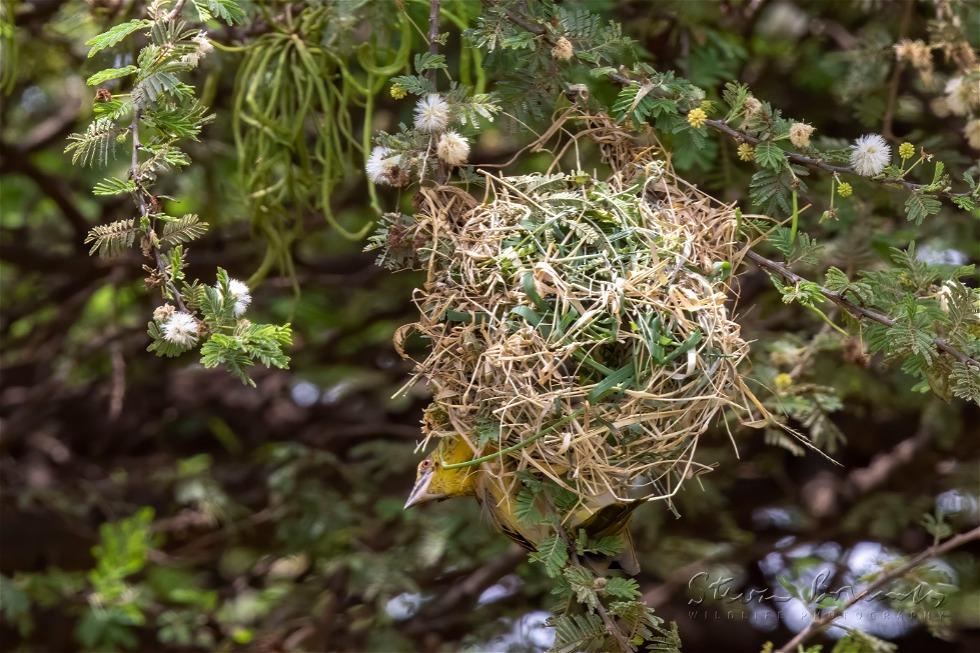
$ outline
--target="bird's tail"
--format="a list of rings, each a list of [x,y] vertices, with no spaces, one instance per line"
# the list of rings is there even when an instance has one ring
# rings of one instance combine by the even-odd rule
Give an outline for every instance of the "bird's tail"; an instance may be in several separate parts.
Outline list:
[[[627,524],[620,533],[624,546],[622,551],[616,556],[615,561],[624,572],[631,576],[637,575],[640,571],[640,567],[633,539]]]

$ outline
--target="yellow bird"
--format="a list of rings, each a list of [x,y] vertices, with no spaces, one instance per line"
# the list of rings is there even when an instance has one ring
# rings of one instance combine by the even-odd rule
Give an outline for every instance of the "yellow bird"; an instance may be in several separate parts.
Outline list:
[[[442,465],[464,462],[472,459],[475,455],[465,440],[458,437],[444,437],[433,452],[419,463],[415,484],[405,504],[406,509],[416,505],[455,497],[472,496],[485,508],[494,526],[504,534],[528,550],[535,550],[537,542],[547,536],[547,526],[523,524],[514,513],[514,495],[518,488],[516,482],[507,487],[494,475],[489,473],[498,462],[449,469]],[[590,539],[618,535],[624,544],[623,551],[615,558],[622,569],[632,575],[639,573],[639,566],[628,525],[631,514],[640,502],[625,503],[617,500],[610,493],[592,498],[574,513],[568,523],[572,533],[583,528]]]

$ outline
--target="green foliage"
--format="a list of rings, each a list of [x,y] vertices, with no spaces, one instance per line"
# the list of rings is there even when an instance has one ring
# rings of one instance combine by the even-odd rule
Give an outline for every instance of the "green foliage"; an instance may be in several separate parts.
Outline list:
[[[72,153],[72,162],[84,165],[106,165],[113,154],[116,142],[128,136],[132,143],[132,162],[127,180],[109,176],[94,186],[95,196],[133,194],[140,216],[90,228],[84,242],[91,245],[90,253],[106,257],[117,256],[139,242],[141,253],[154,263],[143,268],[148,272],[147,285],[160,287],[163,298],[178,305],[161,307],[147,327],[148,351],[172,358],[201,345],[201,362],[206,368],[223,365],[245,384],[255,385],[245,370],[257,362],[270,367],[285,368],[290,358],[282,351],[292,343],[290,325],[255,324],[240,318],[251,299],[248,288],[236,281],[234,297],[227,273],[219,267],[217,288],[207,288],[185,279],[186,255],[185,244],[205,236],[208,225],[194,213],[176,217],[167,215],[149,190],[161,172],[189,165],[189,158],[174,144],[180,140],[198,140],[203,126],[213,119],[194,95],[194,89],[178,77],[194,68],[212,47],[203,31],[192,28],[158,5],[151,9],[151,19],[136,19],[115,26],[88,41],[90,57],[119,43],[131,34],[148,29],[149,42],[140,49],[135,65],[103,70],[89,77],[90,86],[134,75],[130,98],[125,101],[100,95],[98,115],[84,133],[70,135],[66,152]],[[104,641],[130,646],[125,627],[135,615],[106,614],[87,617],[79,630],[85,642]],[[201,0],[193,3],[202,21],[217,17],[231,24],[246,18],[241,6],[233,0]],[[202,312],[206,335],[189,309]],[[134,116],[129,127],[118,123],[130,113]],[[168,323],[174,318],[183,321],[178,329]]]
[[[788,215],[791,211],[790,199],[794,189],[804,194],[808,188],[798,177],[808,175],[806,169],[793,165],[779,167],[778,169],[766,168],[760,169],[753,174],[749,187],[749,195],[753,204],[761,209],[764,213],[772,215]]]
[[[306,2],[286,13],[272,3],[190,0],[181,20],[237,22],[241,28],[208,27],[224,49],[217,64],[197,74],[194,28],[165,28],[160,19],[119,25],[92,39],[92,69],[78,68],[81,42],[113,21],[128,21],[145,3],[124,3],[114,12],[72,1],[48,17],[45,3],[22,3],[0,0],[0,85],[4,93],[4,288],[5,423],[13,424],[6,528],[14,535],[44,519],[37,556],[24,562],[6,551],[0,594],[4,622],[38,650],[50,650],[59,624],[77,627],[76,649],[216,650],[260,646],[317,650],[327,644],[343,650],[413,650],[433,646],[486,650],[491,637],[517,626],[512,616],[539,608],[555,586],[583,603],[556,618],[558,650],[617,650],[597,607],[602,606],[640,650],[679,650],[679,637],[638,600],[632,580],[596,574],[581,558],[615,556],[622,539],[575,533],[559,575],[545,578],[549,558],[517,572],[521,588],[505,601],[484,600],[467,614],[439,608],[438,598],[493,570],[504,540],[478,524],[470,501],[446,501],[420,512],[400,510],[414,459],[405,443],[419,419],[417,402],[389,399],[404,375],[383,343],[405,316],[415,277],[396,279],[360,268],[358,254],[308,218],[327,210],[344,229],[357,233],[374,207],[400,202],[375,241],[398,242],[384,264],[416,268],[441,255],[398,235],[412,224],[412,190],[392,191],[370,205],[359,172],[375,125],[411,122],[412,104],[386,98],[391,83],[416,96],[443,91],[468,138],[480,127],[472,161],[505,162],[531,140],[511,115],[542,135],[569,102],[568,84],[588,86],[575,100],[589,113],[609,112],[641,142],[662,143],[687,181],[718,197],[767,214],[764,245],[828,291],[895,322],[881,325],[825,301],[812,281],[761,288],[751,264],[732,271],[744,292],[736,313],[756,356],[745,380],[774,415],[762,438],[729,419],[704,433],[693,472],[715,468],[674,500],[681,520],[654,504],[634,523],[644,563],[658,579],[703,558],[740,572],[757,564],[743,553],[770,549],[741,519],[778,507],[787,521],[767,526],[773,536],[841,543],[872,540],[904,552],[918,516],[933,509],[938,494],[975,488],[970,408],[957,399],[980,403],[980,368],[947,352],[937,340],[974,359],[980,357],[975,271],[930,261],[926,248],[974,253],[977,167],[961,131],[978,114],[935,116],[930,105],[959,70],[933,42],[956,43],[956,30],[927,3],[913,3],[906,36],[931,43],[934,81],[927,84],[906,61],[899,77],[891,128],[946,166],[893,162],[876,181],[849,173],[847,141],[866,130],[883,132],[900,15],[796,2],[778,4],[812,29],[799,35],[772,31],[773,7],[720,9],[712,3],[652,3],[637,17],[611,2],[444,2],[440,55],[421,54],[415,70],[437,70],[436,83],[412,73],[413,51],[424,48],[426,2]],[[292,320],[303,345],[294,352],[301,376],[269,373],[260,396],[210,375],[142,357],[140,280],[96,263],[83,275],[68,235],[88,228],[93,254],[137,257],[148,247],[147,281],[170,304],[180,297],[203,325],[196,344],[166,341],[158,320],[148,322],[149,350],[168,357],[195,349],[245,379],[257,363],[284,364],[289,325],[254,325],[234,308],[227,279],[216,288],[188,279],[186,244],[205,260],[247,267],[259,236],[269,247],[256,280],[279,267],[303,288],[295,302],[272,301],[269,309]],[[86,572],[59,570],[67,549],[103,515],[125,515],[146,501],[158,507],[152,530],[168,534],[167,548],[118,581],[125,589],[116,603],[101,603]],[[970,623],[977,583],[967,555],[945,558],[956,572],[959,594],[938,575],[915,576],[899,590],[937,588],[948,601],[951,631]],[[830,513],[818,518],[800,501],[799,488],[851,488],[868,461],[886,462],[913,437],[915,455],[865,494],[836,491]],[[71,136],[63,165],[33,127],[56,124],[74,102],[77,75],[104,89],[93,105],[82,95],[79,133]],[[527,525],[553,525],[543,494],[561,511],[569,497],[528,483],[518,493],[514,513]],[[709,117],[764,143],[754,162],[735,160],[737,140],[709,124],[693,131],[683,115],[706,100]],[[562,221],[551,239],[593,241],[616,233],[594,215]],[[803,431],[842,466],[793,460],[767,441],[804,454],[805,448],[775,424]],[[818,126],[810,149],[791,148],[786,136],[791,121],[765,99]],[[925,526],[934,538],[959,529],[975,516],[966,510],[931,514]],[[888,651],[893,645],[854,630],[824,651]],[[134,116],[140,144],[135,172],[70,170],[66,162],[102,167],[129,158]],[[585,169],[603,169],[602,149],[582,138],[574,155]],[[782,300],[825,311],[853,337],[838,334]],[[548,148],[508,164],[518,174],[551,165]],[[951,3],[951,12],[968,35],[979,15],[972,3]],[[403,595],[422,597],[414,615],[401,619],[385,607]],[[607,381],[611,397],[629,385],[583,361],[583,375]],[[213,453],[209,466],[167,464],[191,451]],[[651,359],[668,355],[684,342],[650,338]],[[547,312],[529,305],[514,321],[548,326]],[[409,132],[390,128],[400,152],[422,151]],[[628,40],[606,14],[621,20],[648,65],[634,65]],[[570,39],[575,56],[562,62],[550,53],[558,36]],[[488,423],[473,436],[483,445],[499,439],[500,423]],[[468,169],[445,180],[459,191],[481,175]],[[221,138],[234,131],[241,183]],[[668,598],[665,614],[686,610],[683,586]],[[934,624],[914,601],[890,606]],[[310,408],[289,397],[309,385],[317,393]],[[840,170],[803,168],[795,151]],[[835,196],[835,176],[853,183],[853,197]],[[724,631],[758,637],[749,623],[731,624]],[[201,215],[228,235],[206,238]],[[513,24],[507,12],[526,17],[535,31]],[[193,101],[191,84],[201,83],[203,101]],[[739,461],[725,444],[729,436],[738,444]],[[238,218],[251,217],[253,238]]]
[[[254,387],[255,383],[248,375],[246,369],[257,361],[269,367],[286,368],[289,362],[289,357],[283,353],[283,348],[291,344],[291,330],[289,325],[255,324],[239,324],[233,334],[214,333],[201,348],[201,363],[207,368],[223,365],[244,383]]]
[[[88,54],[89,59],[102,50],[116,45],[135,32],[143,30],[153,25],[154,21],[147,19],[134,19],[129,21],[115,25],[106,31],[86,41],[85,45],[90,47]]]
[[[198,14],[200,22],[206,22],[215,17],[231,25],[244,22],[246,18],[246,13],[238,0],[191,0]]]
[[[826,270],[824,284],[827,289],[843,297],[854,300],[861,304],[867,304],[871,302],[874,294],[872,286],[866,282],[856,281],[854,282],[850,281],[845,273],[837,267],[831,266]]]
[[[845,636],[838,640],[831,652],[832,653],[893,653],[897,649],[896,645],[885,641],[866,633],[856,630],[847,633]]]
[[[133,74],[139,71],[139,67],[133,65],[129,65],[124,67],[105,69],[91,76],[86,80],[86,84],[90,86],[97,86],[108,81],[125,77]]]
[[[561,653],[571,653],[579,651],[602,651],[606,640],[606,630],[601,618],[594,614],[586,614],[582,615],[562,615],[555,618],[553,622],[556,635],[554,650]]]
[[[157,217],[164,224],[159,237],[159,242],[166,250],[181,243],[191,242],[207,233],[208,223],[200,221],[198,215],[188,214],[177,219],[162,215]]]
[[[542,564],[550,577],[557,578],[561,576],[564,568],[569,559],[567,547],[561,535],[556,534],[548,537],[538,543],[536,551],[529,555],[529,559],[533,562],[537,562]]]
[[[97,254],[103,257],[115,257],[133,246],[137,238],[143,231],[142,227],[137,223],[136,219],[131,218],[121,220],[108,224],[95,226],[87,234],[84,244],[91,243],[90,254]],[[95,193],[99,194],[111,194],[109,193]]]
[[[938,213],[942,206],[941,202],[937,199],[935,195],[919,192],[913,192],[908,197],[905,204],[905,208],[907,219],[919,226],[924,219],[930,215]]]
[[[104,167],[114,157],[116,144],[119,137],[124,135],[117,125],[110,118],[98,118],[88,126],[84,133],[71,134],[68,138],[70,142],[65,151],[72,154],[72,163],[87,166],[99,165]]]
[[[91,551],[97,565],[89,574],[89,580],[95,590],[103,600],[110,603],[121,599],[126,589],[125,579],[141,571],[145,564],[154,540],[151,530],[154,514],[151,508],[143,507],[130,517],[117,521],[102,524],[99,529],[100,541]]]
[[[97,196],[109,196],[127,193],[132,193],[137,191],[137,185],[131,180],[124,180],[113,177],[107,177],[93,187],[93,194]]]
[[[755,147],[755,160],[762,166],[778,172],[786,166],[786,157],[784,152],[779,146],[772,142],[766,141],[758,143]]]

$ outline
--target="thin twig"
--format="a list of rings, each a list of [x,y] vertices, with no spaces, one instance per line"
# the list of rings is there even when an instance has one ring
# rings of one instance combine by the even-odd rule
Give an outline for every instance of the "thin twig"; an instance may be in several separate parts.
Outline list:
[[[795,152],[783,152],[790,161],[802,165],[811,169],[834,173],[857,174],[851,166],[835,165],[818,158],[812,157]],[[744,142],[754,145],[760,143],[759,139],[743,131],[733,127],[723,120],[709,119],[705,123],[715,130],[729,137],[736,142]],[[928,185],[915,183],[904,179],[886,178],[881,179],[864,177],[865,180],[888,185],[898,185],[914,192],[924,190]],[[949,198],[967,196],[966,192],[960,193],[943,190],[933,191],[938,195]]]
[[[882,134],[887,139],[894,139],[893,126],[893,121],[901,75],[905,67],[905,60],[897,60],[890,79],[888,89],[888,98],[882,122]],[[914,0],[906,0],[899,30],[898,42],[904,39],[908,31],[913,11]]]
[[[165,15],[164,18],[165,21],[171,21],[179,17],[182,11],[185,4],[186,4],[186,0],[177,0],[177,1],[172,10]]]
[[[139,122],[141,114],[140,109],[134,109],[131,127],[132,148],[130,172],[129,170],[130,179],[136,183],[137,188],[135,195],[142,219],[150,215],[150,206],[147,201],[148,192],[142,187],[139,178],[139,160],[138,153],[141,146],[139,134]],[[167,264],[157,244],[151,241],[150,246],[157,269],[164,278],[163,282],[171,294],[179,310],[183,312],[188,312],[181,294],[174,284],[168,280]]]
[[[897,323],[891,318],[880,312],[860,306],[846,299],[842,296],[818,284],[818,289],[820,293],[853,316],[870,320],[890,327]],[[746,250],[745,256],[765,270],[775,273],[794,284],[808,281],[784,265],[766,258],[750,250]],[[955,348],[945,339],[936,337],[933,341],[937,348],[951,356],[962,363],[980,367],[980,362]]]
[[[971,530],[950,538],[919,553],[905,563],[882,575],[853,596],[840,607],[831,610],[812,620],[809,625],[779,649],[776,653],[790,653],[796,650],[798,646],[828,627],[847,610],[855,604],[866,598],[891,582],[900,578],[930,559],[944,554],[960,546],[976,540],[980,540],[980,526]]]
[[[439,30],[440,6],[441,0],[430,0],[430,7],[428,31],[428,50],[430,54],[438,54],[439,44],[438,42]],[[431,69],[426,72],[426,76],[430,81],[434,82],[436,77],[436,69]]]

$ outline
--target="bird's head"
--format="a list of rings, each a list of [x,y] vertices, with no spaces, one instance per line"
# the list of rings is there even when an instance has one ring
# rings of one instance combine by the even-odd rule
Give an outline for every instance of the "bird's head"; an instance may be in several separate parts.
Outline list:
[[[415,505],[460,496],[469,496],[475,494],[475,485],[477,470],[476,466],[445,469],[444,464],[464,462],[473,458],[473,452],[464,439],[457,437],[444,437],[440,442],[436,449],[418,464],[415,484],[405,504],[406,509]]]

